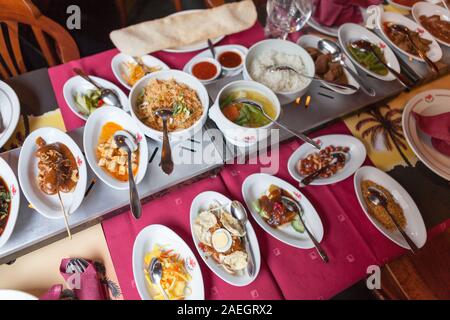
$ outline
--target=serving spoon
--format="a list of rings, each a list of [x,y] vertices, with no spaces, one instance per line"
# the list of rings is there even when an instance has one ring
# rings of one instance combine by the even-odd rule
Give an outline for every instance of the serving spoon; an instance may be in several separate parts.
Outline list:
[[[271,65],[266,69],[270,72],[274,72],[287,70],[288,71],[293,72],[305,78],[307,78],[315,81],[319,81],[321,82],[340,89],[348,89],[356,91],[359,89],[353,85],[341,83],[335,81],[327,80],[321,78],[316,76],[310,76],[303,73],[290,66],[286,65]]]
[[[246,251],[250,253],[248,261],[247,270],[250,277],[254,276],[256,271],[255,268],[255,257],[253,249],[250,243],[246,226],[248,219],[246,210],[243,206],[239,201],[232,201],[231,206],[231,212],[234,217],[238,220],[245,231],[245,242],[244,240]]]
[[[161,156],[161,165],[163,172],[169,175],[173,172],[174,164],[172,159],[171,148],[168,133],[167,121],[173,116],[173,111],[167,108],[163,108],[155,111],[155,115],[161,118],[163,123],[163,142]]]
[[[130,204],[131,212],[136,219],[140,218],[142,214],[142,207],[136,185],[134,178],[132,167],[132,153],[136,151],[138,148],[137,144],[133,141],[134,139],[128,132],[122,131],[117,131],[114,135],[114,140],[117,146],[127,152],[128,166],[128,176],[129,184],[130,200]]]
[[[318,170],[317,170],[304,178],[300,182],[302,186],[306,186],[310,184],[316,179],[324,172],[333,166],[341,162],[344,163],[347,161],[347,156],[345,153],[341,152],[332,152],[331,155],[333,158],[331,162],[327,165]]]
[[[311,145],[320,150],[321,149],[320,145],[313,140],[302,133],[293,131],[286,126],[282,124],[268,116],[261,105],[257,102],[256,101],[245,98],[240,98],[233,100],[233,103],[241,103],[248,104],[259,109],[259,110],[264,117],[270,121],[288,132],[297,137],[303,141]]]
[[[347,66],[344,61],[343,54],[341,48],[337,44],[330,40],[326,39],[321,39],[318,43],[318,47],[320,51],[325,52],[330,54],[332,58],[332,62],[337,62],[351,74],[354,79],[358,82],[362,89],[367,95],[372,96],[376,95],[375,89],[367,87],[362,78],[357,73]]]
[[[148,271],[150,275],[151,282],[157,285],[163,295],[165,300],[170,300],[169,296],[168,295],[164,289],[161,284],[163,269],[162,265],[158,258],[153,258],[149,266]]]
[[[109,105],[118,107],[123,109],[123,107],[118,96],[114,90],[102,87],[88,75],[82,70],[78,68],[73,68],[73,71],[80,76],[85,80],[92,84],[94,87],[100,91],[100,97],[105,103]]]
[[[376,206],[381,206],[386,212],[404,239],[407,243],[413,253],[416,253],[418,250],[418,248],[409,236],[405,232],[401,226],[398,223],[395,218],[389,210],[387,203],[387,199],[384,193],[378,189],[374,187],[369,187],[368,189],[369,193],[368,198],[370,202],[371,202]]]
[[[424,60],[433,72],[438,73],[439,73],[439,70],[434,62],[433,62],[428,58],[427,54],[422,51],[414,42],[410,35],[409,29],[405,26],[398,24],[392,23],[387,26],[398,32],[402,33],[406,35],[408,40],[412,45],[418,53],[420,57]]]
[[[373,48],[373,44],[365,40],[360,40],[349,43],[351,47],[361,51],[362,52],[371,53],[375,56],[379,63],[380,63],[392,73],[402,85],[404,85],[409,91],[412,87],[412,86],[407,78],[402,73],[398,72],[389,66],[382,58],[378,56],[376,52]]]

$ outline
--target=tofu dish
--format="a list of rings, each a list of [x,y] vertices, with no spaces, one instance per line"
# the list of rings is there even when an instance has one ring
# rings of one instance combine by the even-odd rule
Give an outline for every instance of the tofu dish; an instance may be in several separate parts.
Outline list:
[[[102,128],[96,150],[98,165],[114,178],[122,182],[128,182],[128,157],[126,151],[118,147],[114,140],[114,133],[121,130],[125,130],[119,125],[112,122],[107,122]],[[133,175],[136,176],[139,164],[139,149],[133,153],[131,158]]]

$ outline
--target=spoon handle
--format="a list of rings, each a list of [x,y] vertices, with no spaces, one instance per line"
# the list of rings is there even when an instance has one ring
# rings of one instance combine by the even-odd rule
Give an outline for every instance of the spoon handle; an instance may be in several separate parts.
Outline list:
[[[97,88],[99,90],[103,89],[102,88],[102,87],[97,84],[93,79],[82,70],[78,68],[74,68],[73,71],[87,81]]]
[[[412,86],[409,80],[406,76],[390,67],[384,60],[379,57],[378,56],[374,50],[372,48],[372,52],[381,64],[387,68],[397,79],[403,86],[409,90],[412,89]]]
[[[173,159],[172,161],[171,148],[168,133],[167,122],[167,118],[163,118],[163,141],[161,157],[161,165],[163,172],[164,172],[169,175],[173,172],[174,166]]]
[[[283,129],[297,137],[303,141],[310,144],[311,145],[320,150],[321,148],[319,144],[317,143],[312,139],[308,137],[304,134],[300,132],[296,132],[290,129],[286,126],[278,122],[273,120],[268,117],[271,121]]]
[[[128,154],[128,172],[129,182],[130,198],[130,202],[131,212],[136,219],[140,218],[142,214],[142,208],[139,196],[135,182],[133,173],[132,168],[132,160],[131,151],[129,151]]]
[[[433,72],[438,73],[439,73],[439,70],[434,62],[433,62],[428,58],[427,54],[422,51],[414,42],[412,38],[409,33],[408,31],[406,34],[409,41],[413,46],[418,53],[419,55],[426,63],[431,69]]]
[[[314,235],[311,233],[309,229],[306,225],[302,217],[301,216],[301,212],[299,212],[298,215],[309,237],[312,241],[314,245],[322,260],[326,263],[330,262],[329,261],[329,258],[327,254],[320,244],[316,239]]]
[[[158,281],[158,286],[160,290],[163,295],[165,300],[170,300],[169,296],[168,295],[160,283]]]
[[[376,93],[374,89],[372,88],[367,87],[367,86],[357,72],[354,71],[350,68],[341,60],[341,64],[352,76],[359,84],[360,85],[362,90],[368,95],[373,97],[374,95],[375,97]]]
[[[248,261],[248,264],[247,269],[250,277],[253,277],[255,274],[255,256],[249,240],[248,234],[246,232],[245,237],[245,247],[247,252],[250,253]]]
[[[394,224],[401,234],[402,236],[409,246],[412,252],[415,253],[419,250],[418,248],[409,236],[405,233],[403,229],[397,222],[395,218],[388,209],[387,206],[384,206],[385,211],[387,212]]]
[[[302,186],[307,186],[320,176],[320,174],[324,172],[329,168],[334,165],[335,165],[335,163],[331,163],[327,165],[318,170],[317,170],[304,178],[301,181]]]

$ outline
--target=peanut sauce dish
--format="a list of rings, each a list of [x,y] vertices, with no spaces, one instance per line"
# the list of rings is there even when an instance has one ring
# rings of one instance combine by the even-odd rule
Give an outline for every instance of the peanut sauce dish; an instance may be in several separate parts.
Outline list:
[[[118,190],[125,190],[129,188],[128,177],[128,154],[125,150],[118,147],[114,139],[114,134],[120,131],[130,139],[137,147],[131,154],[131,162],[132,170],[136,184],[140,183],[145,175],[148,164],[148,148],[144,133],[136,124],[129,114],[120,109],[112,107],[106,107],[95,111],[86,123],[83,140],[84,140],[84,147],[87,160],[95,174],[105,183],[111,187]]]
[[[20,152],[18,170],[20,183],[25,196],[33,208],[40,213],[48,218],[53,219],[63,218],[62,204],[68,214],[74,213],[82,203],[87,182],[87,172],[85,160],[83,154],[78,146],[73,139],[63,132],[54,128],[42,128],[33,132],[26,139]]]
[[[20,203],[20,196],[19,185],[13,171],[6,161],[0,158],[0,247],[2,247],[9,239],[13,231],[18,215]]]

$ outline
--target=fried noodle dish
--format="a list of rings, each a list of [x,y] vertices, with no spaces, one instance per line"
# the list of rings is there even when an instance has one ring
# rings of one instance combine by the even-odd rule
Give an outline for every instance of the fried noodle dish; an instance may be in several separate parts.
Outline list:
[[[145,86],[143,94],[138,101],[138,105],[136,111],[138,118],[146,125],[161,132],[163,129],[162,119],[155,115],[156,111],[162,109],[169,109],[173,111],[173,115],[168,122],[168,131],[172,132],[186,129],[194,125],[201,117],[203,113],[203,107],[196,91],[184,84],[178,83],[174,79],[164,80],[153,79]]]

